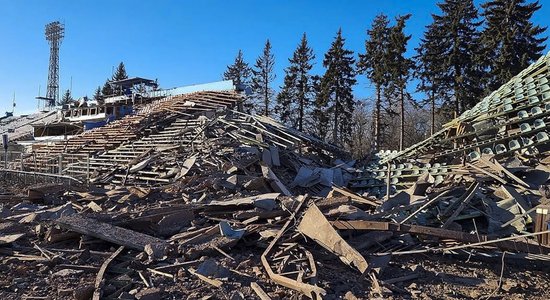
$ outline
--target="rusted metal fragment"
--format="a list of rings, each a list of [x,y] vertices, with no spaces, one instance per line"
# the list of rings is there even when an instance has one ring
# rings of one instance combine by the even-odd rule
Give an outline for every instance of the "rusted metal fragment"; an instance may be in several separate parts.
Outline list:
[[[314,203],[305,213],[298,227],[299,232],[311,238],[326,249],[339,256],[340,259],[345,263],[358,269],[362,273],[366,271],[368,267],[368,264],[364,257],[356,250],[347,243],[338,233]]]

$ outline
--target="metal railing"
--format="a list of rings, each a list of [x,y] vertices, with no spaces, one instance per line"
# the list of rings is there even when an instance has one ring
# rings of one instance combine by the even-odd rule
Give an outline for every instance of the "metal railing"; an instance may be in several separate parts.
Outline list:
[[[80,154],[74,153],[65,153],[53,155],[47,157],[39,156],[32,152],[26,153],[19,151],[0,152],[0,169],[4,170],[17,171],[35,174],[62,176],[66,176],[84,182],[88,182],[90,177],[90,155],[87,153]]]
[[[20,151],[15,151],[9,150],[7,151],[2,151],[0,154],[0,168],[6,169],[17,170],[22,170],[21,163],[21,161],[24,155],[24,153]]]
[[[37,172],[31,172],[16,170],[4,169],[0,169],[0,182],[6,182],[21,183],[26,185],[30,185],[48,183],[61,183],[65,184],[69,186],[76,186],[83,185],[83,182],[75,178],[68,176],[45,173]]]

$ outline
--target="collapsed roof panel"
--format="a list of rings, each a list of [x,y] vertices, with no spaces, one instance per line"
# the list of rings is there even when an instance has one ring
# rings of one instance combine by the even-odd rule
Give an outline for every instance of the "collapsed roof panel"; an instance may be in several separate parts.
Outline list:
[[[357,179],[355,187],[364,188],[380,195],[385,193],[388,180],[393,189],[399,190],[412,186],[420,174],[431,174],[437,182],[442,182],[445,176],[457,169],[462,169],[463,164],[476,162],[484,155],[491,155],[499,159],[520,155],[526,157],[531,157],[545,151],[550,141],[547,124],[550,124],[550,57],[550,53],[539,59],[498,89],[483,99],[471,109],[444,125],[444,127],[430,137],[400,152],[394,151],[382,151],[376,155],[376,159],[365,171],[364,177]]]
[[[548,143],[548,132],[546,132],[546,124],[550,115],[550,71],[548,67],[550,63],[550,53],[539,59],[498,89],[483,99],[471,109],[465,112],[457,118],[444,125],[443,129],[437,132],[429,138],[400,152],[392,153],[381,159],[381,164],[426,155],[434,162],[439,160],[460,157],[466,155],[474,159],[482,153],[503,155],[509,155],[516,151],[523,150]]]

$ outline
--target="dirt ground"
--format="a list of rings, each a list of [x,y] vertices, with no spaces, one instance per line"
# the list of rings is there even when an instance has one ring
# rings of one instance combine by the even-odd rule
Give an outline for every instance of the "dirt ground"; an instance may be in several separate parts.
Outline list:
[[[360,275],[323,249],[313,249],[312,253],[316,259],[318,271],[318,285],[326,289],[325,299],[550,299],[550,276],[547,263],[538,263],[504,257],[504,269],[500,257],[484,258],[477,256],[417,254],[392,257],[390,261],[377,276],[380,282],[413,274],[416,278],[387,285],[381,284],[382,295],[375,291],[371,279]],[[150,277],[152,285],[158,289],[157,298],[141,298],[146,299],[259,299],[249,286],[251,282],[259,283],[272,299],[306,299],[303,295],[275,284],[266,276],[259,259],[262,249],[253,250],[237,245],[230,253],[234,260],[221,255],[201,258],[195,263],[185,267],[171,269],[168,273],[176,275],[173,279],[154,274]],[[47,262],[21,261],[4,256],[0,265],[0,299],[75,299],[75,292],[92,292],[96,273],[104,258],[96,252],[85,250],[70,255],[66,254]],[[223,287],[216,288],[186,272],[186,268],[198,265],[209,259],[215,261],[224,272],[220,277]],[[139,261],[135,260],[137,252],[130,251],[117,259],[110,272],[116,273],[131,269],[144,271],[147,267],[146,259],[138,255]],[[111,277],[110,284],[104,288],[107,292],[118,288],[115,283],[129,280],[137,286],[145,286],[138,275],[133,272],[129,275],[122,275],[119,282]],[[121,294],[121,299],[135,299],[139,287]],[[75,270],[65,268],[68,264],[88,266],[88,270]],[[117,248],[104,249],[105,245],[98,245],[97,250],[113,251]]]

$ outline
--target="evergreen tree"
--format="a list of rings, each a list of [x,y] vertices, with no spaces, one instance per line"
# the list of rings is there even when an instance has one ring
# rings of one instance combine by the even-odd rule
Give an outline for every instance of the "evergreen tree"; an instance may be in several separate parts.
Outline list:
[[[481,81],[482,73],[482,67],[479,60],[481,47],[478,27],[482,24],[478,19],[478,12],[472,0],[446,0],[438,5],[443,13],[440,15],[433,15],[434,22],[432,26],[437,27],[433,32],[438,34],[436,38],[441,41],[441,55],[439,58],[441,66],[441,74],[438,75],[440,87],[452,91],[453,103],[444,103],[447,105],[452,105],[454,111],[457,116],[467,109],[471,108],[478,100],[482,92],[482,85]]]
[[[284,124],[296,128],[296,115],[294,99],[295,101],[295,92],[294,88],[296,80],[296,75],[289,72],[289,68],[285,68],[285,74],[284,81],[280,91],[276,97],[276,105],[274,111],[278,116],[279,120]]]
[[[266,42],[262,55],[257,58],[254,68],[252,71],[253,75],[252,80],[252,90],[255,98],[262,109],[262,114],[269,116],[272,99],[274,95],[274,92],[270,85],[276,77],[273,71],[274,63],[274,56],[272,53],[269,38]]]
[[[396,25],[391,28],[389,38],[389,49],[388,71],[390,78],[391,93],[397,95],[400,104],[399,113],[400,117],[399,144],[399,150],[403,150],[404,146],[405,120],[405,98],[412,99],[406,91],[407,82],[410,80],[411,72],[414,67],[414,63],[412,59],[404,57],[407,50],[407,44],[411,37],[403,32],[407,21],[411,15],[407,15],[396,18]]]
[[[306,115],[308,115],[314,100],[313,79],[309,72],[311,71],[315,57],[312,49],[308,46],[306,34],[304,33],[300,43],[294,53],[292,58],[289,59],[290,66],[285,69],[284,85],[277,97],[277,103],[276,110],[282,123],[288,124],[297,129],[303,132]]]
[[[365,74],[370,81],[375,85],[376,91],[376,96],[374,108],[374,143],[373,148],[376,152],[381,142],[381,117],[382,95],[382,88],[388,84],[388,60],[389,38],[389,21],[386,15],[381,14],[376,16],[371,26],[371,29],[367,30],[369,38],[365,43],[366,54],[359,54],[359,60],[357,65],[359,74]]]
[[[117,81],[127,79],[128,77],[125,67],[124,63],[122,62],[120,62],[113,76],[113,81]]]
[[[228,65],[223,75],[223,80],[232,80],[234,85],[238,88],[244,90],[250,86],[251,69],[248,64],[244,60],[243,54],[241,50],[239,50],[234,62],[232,65]],[[253,104],[248,100],[250,100],[248,96],[245,96],[244,105],[243,105],[246,112],[250,113],[253,108]],[[243,108],[239,106],[239,111]]]
[[[98,86],[94,93],[93,98],[97,103],[99,105],[103,105],[104,103],[104,98],[101,92],[101,88],[102,87]]]
[[[228,65],[226,70],[223,75],[223,80],[232,80],[234,85],[239,86],[247,86],[250,82],[251,70],[248,64],[244,61],[243,54],[240,49],[232,65]]]
[[[420,44],[418,48],[415,49],[417,53],[415,57],[417,63],[416,64],[415,76],[420,80],[416,90],[426,94],[429,98],[423,104],[430,103],[431,123],[430,133],[435,134],[435,122],[436,100],[442,98],[446,91],[443,88],[443,84],[440,83],[442,75],[446,72],[441,63],[441,59],[443,51],[442,44],[442,40],[438,38],[442,34],[436,31],[442,29],[440,28],[434,24],[432,24],[427,26]]]
[[[101,90],[102,96],[104,97],[108,97],[113,95],[114,93],[114,91],[112,87],[109,83],[111,82],[109,81],[111,80],[107,79]]]
[[[355,102],[352,92],[352,88],[356,83],[354,66],[356,61],[353,56],[353,52],[344,48],[345,40],[342,36],[342,31],[339,29],[336,36],[324,58],[323,66],[327,69],[321,80],[321,91],[318,106],[321,107],[325,106],[329,108],[327,111],[332,117],[331,121],[333,128],[332,133],[333,143],[338,144],[349,143],[351,131],[351,123]]]
[[[547,28],[532,24],[531,18],[536,11],[541,8],[538,1],[526,4],[524,0],[493,0],[482,4],[484,11],[482,15],[485,17],[485,25],[482,34],[482,39],[487,59],[487,64],[489,72],[488,85],[489,90],[491,91],[499,87],[532,63],[541,56],[545,46],[546,37],[539,37]]]
[[[327,140],[329,129],[330,117],[328,111],[328,101],[326,101],[326,95],[322,93],[326,90],[322,86],[322,78],[319,76],[313,76],[312,80],[315,97],[313,104],[313,110],[312,115],[313,123],[312,130],[316,136],[323,140]]]
[[[94,93],[93,99],[97,101],[101,99],[102,97],[101,91],[101,87],[99,86],[98,86]]]
[[[61,99],[61,100],[58,101],[57,105],[62,106],[70,103],[75,100],[71,97],[71,93],[69,89],[67,89],[63,95]]]
[[[126,71],[125,66],[123,62],[120,62],[116,69],[115,73],[112,77],[112,81],[118,81],[123,80],[128,78],[127,72]],[[121,94],[122,96],[124,92],[122,89],[118,89],[113,91],[115,95],[120,96]]]

